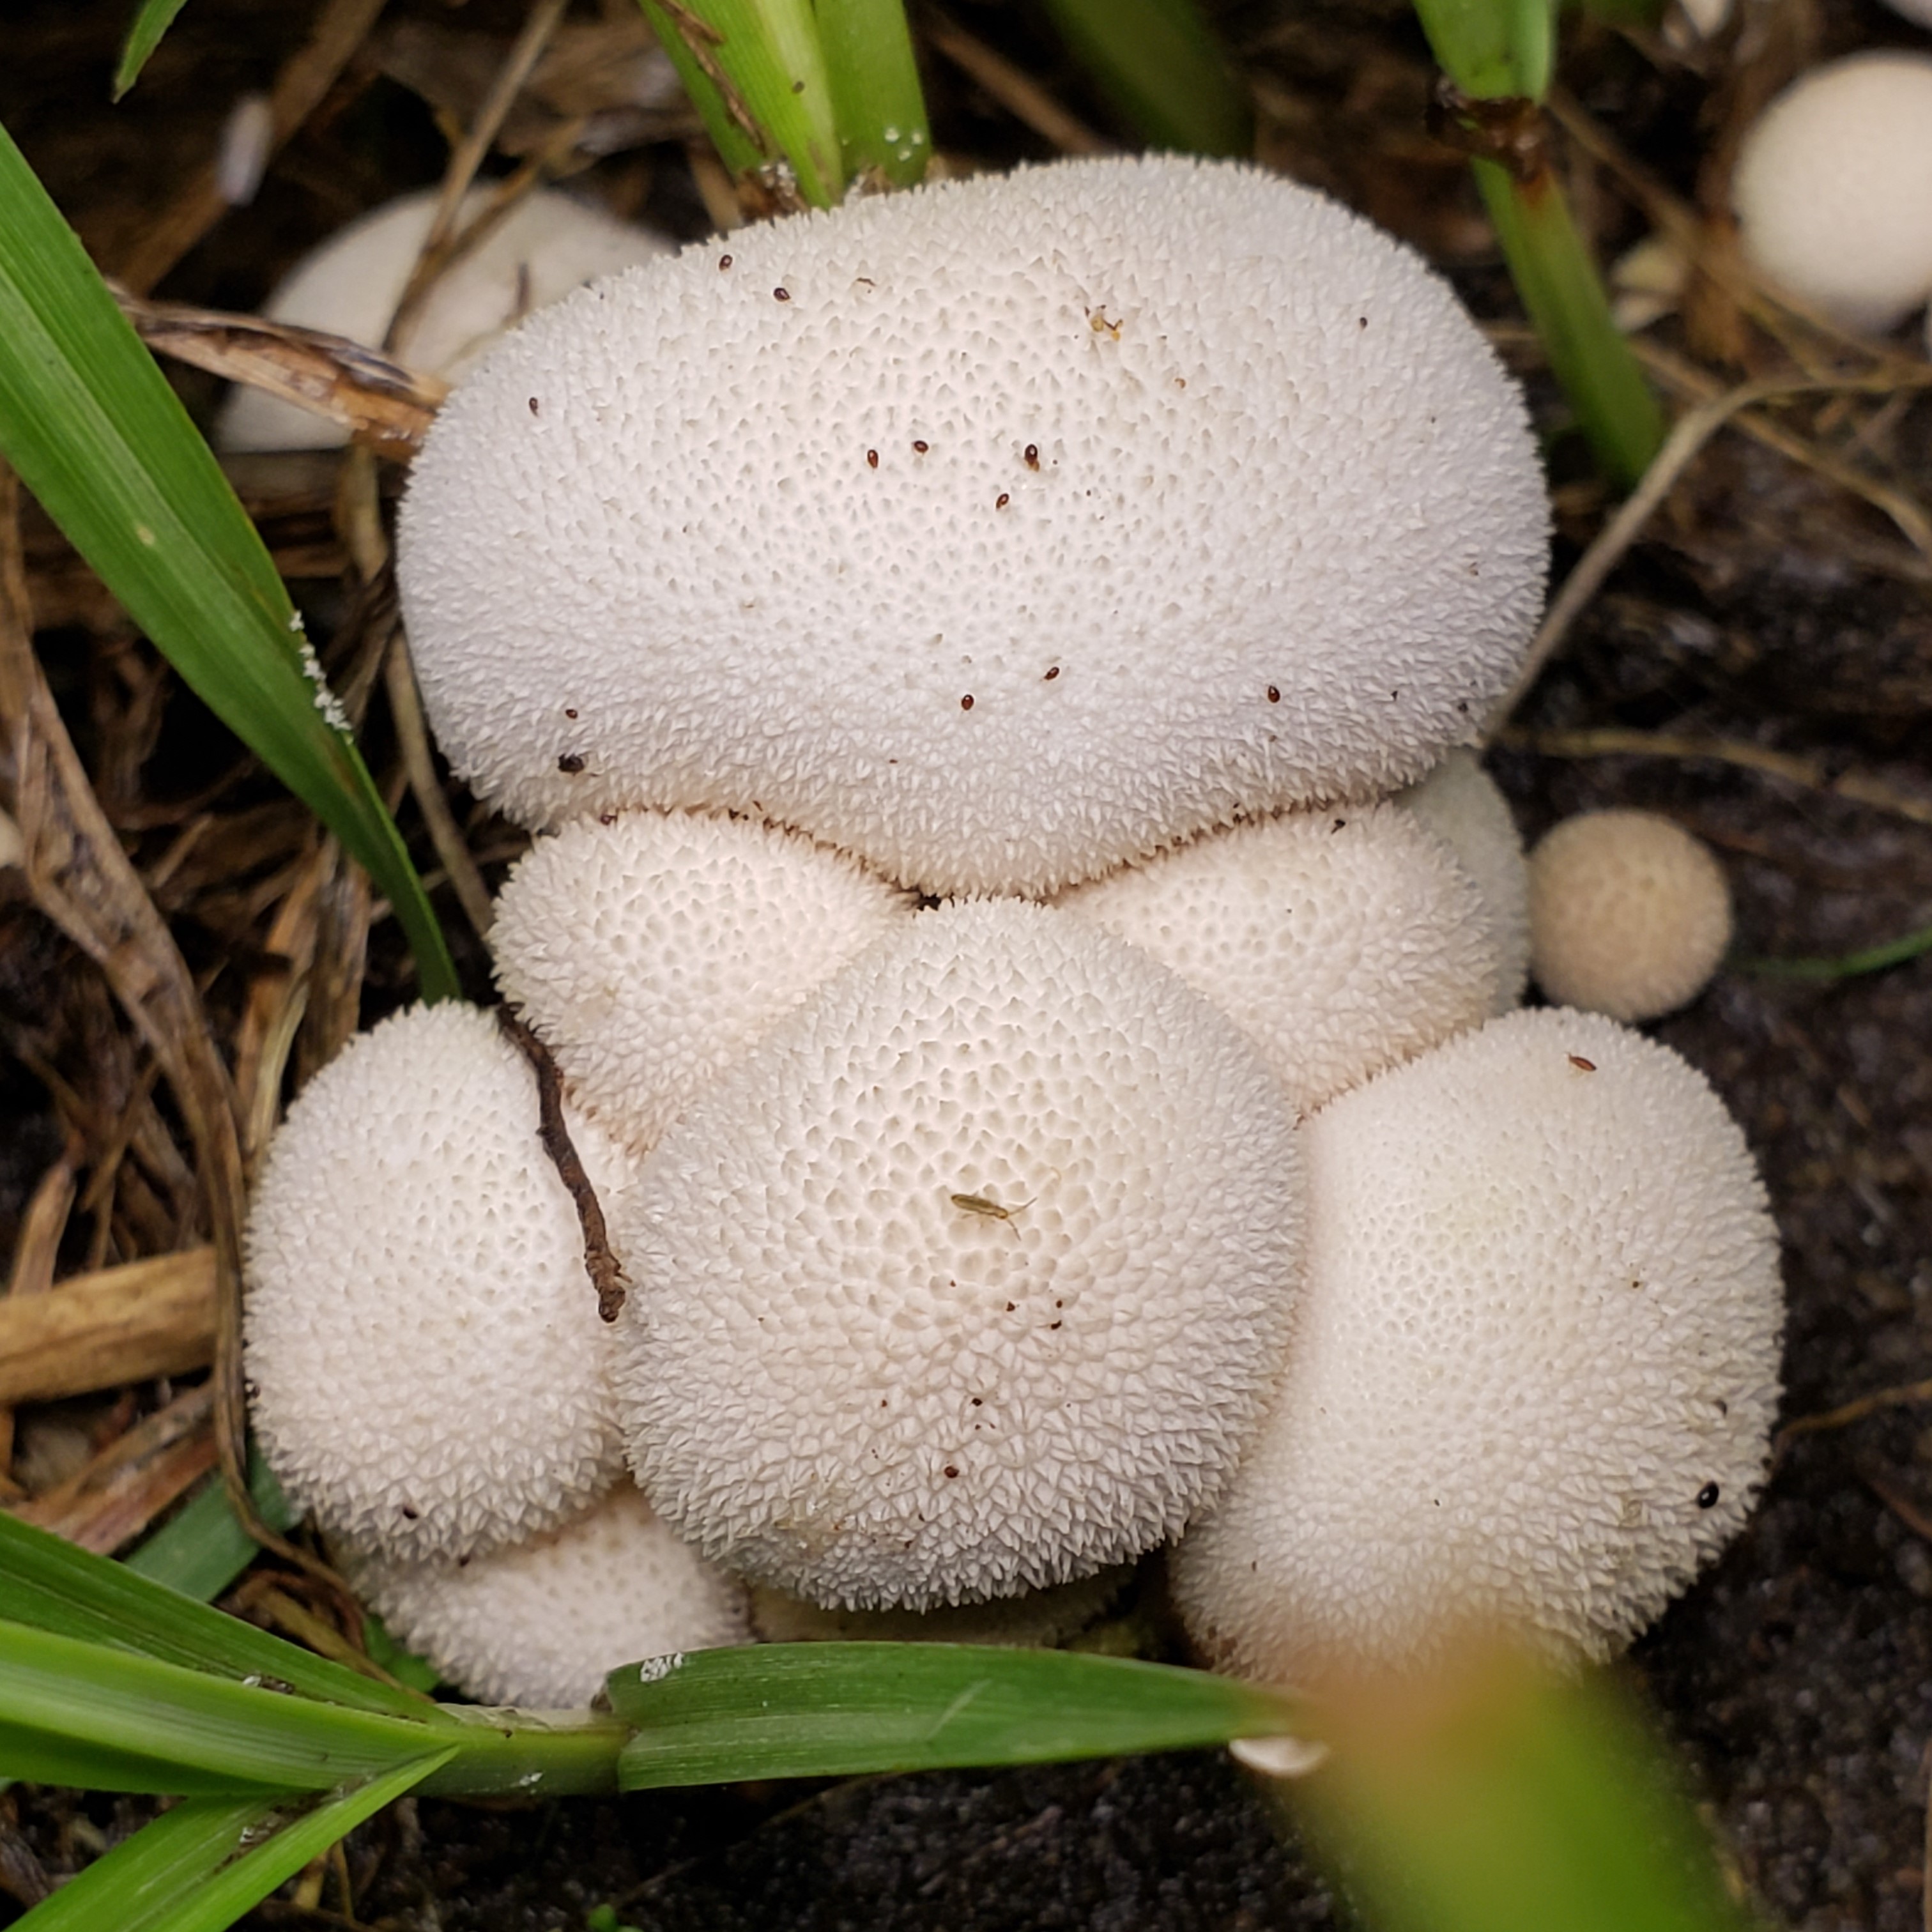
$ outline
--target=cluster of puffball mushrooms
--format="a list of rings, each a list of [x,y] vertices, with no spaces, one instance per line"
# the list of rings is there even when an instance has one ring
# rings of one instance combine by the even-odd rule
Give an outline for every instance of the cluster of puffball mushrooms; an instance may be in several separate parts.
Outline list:
[[[362,1036],[299,1095],[272,1149],[248,1228],[245,1360],[269,1462],[398,1636],[487,1702],[578,1705],[624,1660],[763,1637],[869,1634],[1050,1643],[1103,1610],[1136,1558],[1161,1546],[1185,1628],[1214,1666],[1306,1686],[1340,1669],[1413,1665],[1473,1619],[1573,1660],[1627,1642],[1740,1527],[1764,1468],[1782,1324],[1774,1232],[1742,1137],[1699,1073],[1601,1012],[1524,1007],[1533,885],[1504,802],[1466,749],[1520,665],[1544,590],[1547,511],[1521,400],[1448,288],[1402,247],[1317,195],[1251,168],[1170,158],[1063,163],[755,226],[591,285],[524,322],[455,390],[416,466],[399,530],[400,586],[427,707],[455,771],[538,838],[500,893],[491,938],[499,988],[554,1066],[565,1124],[624,1278],[602,1305],[586,1276],[582,1201],[544,1142],[539,1073],[491,1012],[418,1006]],[[1675,890],[1669,864],[1640,854],[1609,866],[1612,909]],[[1616,980],[1607,1003],[1657,1012],[1658,986]]]

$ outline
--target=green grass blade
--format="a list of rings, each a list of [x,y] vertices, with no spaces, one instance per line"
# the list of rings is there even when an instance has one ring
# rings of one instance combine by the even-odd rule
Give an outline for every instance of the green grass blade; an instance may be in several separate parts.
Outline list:
[[[240,1522],[219,1475],[210,1478],[199,1492],[168,1522],[122,1560],[124,1568],[198,1601],[208,1602],[228,1588],[258,1553],[260,1546]],[[263,1522],[271,1529],[286,1532],[299,1519],[257,1450],[250,1457],[249,1484],[251,1497]]]
[[[808,0],[683,0],[674,6],[638,2],[669,55],[728,168],[734,176],[781,159],[790,165],[804,201],[824,208],[836,203],[845,184],[832,88]]]
[[[458,990],[453,964],[420,882],[352,740],[326,715],[333,701],[307,668],[295,614],[267,552],[173,392],[120,312],[80,244],[4,131],[0,129],[0,448],[46,510],[190,687],[340,838],[390,900],[416,956],[422,992],[428,998],[452,998]]]
[[[358,1710],[413,1719],[436,1712],[436,1706],[334,1664],[132,1572],[130,1567],[88,1552],[0,1512],[0,1619],[112,1646],[121,1651],[241,1682],[249,1678],[286,1684],[297,1694]]]
[[[1046,10],[1068,46],[1098,84],[1153,147],[1216,155],[1240,156],[1252,152],[1252,132],[1248,106],[1192,0],[1046,0]]]
[[[894,187],[912,186],[922,178],[931,151],[930,129],[902,0],[817,0],[818,28],[832,92],[843,161],[848,176],[873,169]]]
[[[1453,82],[1466,94],[1479,98],[1520,97],[1540,100],[1546,91],[1552,69],[1556,6],[1552,0],[1415,0],[1417,11],[1436,58]]]
[[[830,1642],[713,1650],[627,1666],[610,1674],[607,1688],[614,1711],[638,1730],[622,1752],[620,1780],[626,1790],[702,1782],[1029,1762],[1212,1745],[1238,1736],[1278,1734],[1294,1728],[1297,1707],[1277,1694],[1250,1684],[1169,1666],[1098,1655],[944,1645]]]
[[[24,1932],[220,1932],[347,1832],[446,1762],[446,1754],[418,1758],[315,1803],[285,1798],[191,1798],[159,1818],[98,1860],[18,1923]]]
[[[1288,1791],[1289,1801],[1361,1901],[1365,1921],[1384,1932],[1744,1932],[1747,1918],[1729,1901],[1708,1844],[1672,1773],[1668,1756],[1615,1682],[1601,1673],[1564,1680],[1515,1656],[1462,1654],[1435,1681],[1344,1692],[1326,1705],[1334,1753],[1327,1768]]]
[[[1924,926],[1891,940],[1839,956],[1748,958],[1733,962],[1738,969],[1756,976],[1819,982],[1830,982],[1878,971],[1918,958],[1932,950],[1932,926]]]
[[[112,98],[117,102],[133,87],[148,60],[184,3],[184,0],[142,0],[129,29],[112,82]]]
[[[0,1623],[0,1775],[98,1789],[181,1794],[272,1788],[318,1790],[393,1768],[400,1762],[452,1746],[455,1726],[433,1703],[418,1702],[419,1720],[353,1709],[242,1683],[25,1624]]]

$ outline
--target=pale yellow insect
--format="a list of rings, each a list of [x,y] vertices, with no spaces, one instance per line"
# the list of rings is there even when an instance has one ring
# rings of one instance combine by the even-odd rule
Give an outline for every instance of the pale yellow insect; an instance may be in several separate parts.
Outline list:
[[[948,1196],[952,1205],[959,1210],[986,1218],[999,1220],[1012,1226],[1015,1216],[1034,1204],[1038,1196],[1031,1197],[1027,1201],[1010,1208],[984,1196],[970,1193],[952,1192]],[[1018,1232],[1016,1227],[1012,1229],[1017,1238]]]

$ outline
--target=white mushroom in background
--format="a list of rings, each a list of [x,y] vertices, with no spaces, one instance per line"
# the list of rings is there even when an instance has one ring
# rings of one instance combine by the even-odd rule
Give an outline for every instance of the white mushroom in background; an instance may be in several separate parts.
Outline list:
[[[1764,1468],[1776,1401],[1781,1313],[1776,1233],[1743,1139],[1702,1077],[1666,1048],[1599,1016],[1544,1009],[1508,1015],[1345,1096],[1303,1128],[1310,1195],[1309,1261],[1285,1371],[1268,1420],[1226,1496],[1174,1553],[1174,1587],[1192,1635],[1219,1666],[1305,1685],[1334,1670],[1413,1664],[1457,1628],[1510,1626],[1560,1658],[1600,1657],[1637,1633],[1741,1526]]]
[[[484,1703],[552,1709],[586,1705],[603,1689],[605,1676],[616,1666],[671,1653],[745,1642],[750,1635],[744,1592],[670,1533],[631,1484],[624,1483],[570,1524],[471,1560],[367,1558],[351,1564],[356,1586],[398,1640],[429,1660],[443,1677]]]
[[[465,1556],[553,1526],[578,1514],[621,1474],[622,1446],[603,1377],[604,1339],[574,1204],[538,1140],[538,1100],[532,1072],[489,1014],[454,1004],[410,1010],[359,1037],[303,1090],[272,1144],[246,1228],[245,1370],[262,1450],[290,1498],[322,1528],[359,1546],[403,1557]],[[632,1169],[627,1156],[580,1120],[573,1133],[588,1174],[608,1205]]]
[[[633,1287],[614,1336],[611,1376],[636,1475],[660,1514],[722,1567],[830,1606],[926,1608],[1011,1594],[1084,1576],[1171,1538],[1228,1479],[1275,1373],[1299,1268],[1301,1220],[1296,1138],[1282,1096],[1232,1022],[1138,950],[1052,908],[994,900],[940,907],[872,948],[730,1066],[668,1132],[610,1219]]]
[[[1882,51],[1857,54],[1811,70],[1777,98],[1749,130],[1739,151],[1732,187],[1744,251],[1763,274],[1853,330],[1876,334],[1891,330],[1932,296],[1932,52]]]
[[[550,1047],[575,1101],[636,1151],[646,1151],[683,1107],[735,1057],[831,974],[911,916],[914,900],[836,853],[759,824],[648,812],[573,824],[539,843],[516,867],[500,896],[490,938],[500,989]]]
[[[426,703],[446,754],[476,791],[532,826],[627,806],[731,809],[847,848],[897,883],[934,892],[1049,891],[1244,814],[1389,791],[1471,736],[1519,662],[1544,587],[1547,514],[1535,452],[1518,392],[1448,288],[1414,256],[1336,204],[1260,170],[1167,156],[1065,164],[940,185],[750,228],[590,289],[532,319],[487,358],[444,409],[417,465],[399,532],[400,582]]]
[[[1551,827],[1530,855],[1531,969],[1539,986],[1550,1000],[1634,1023],[1655,1018],[1690,1003],[1706,986],[1730,946],[1732,929],[1732,902],[1724,871],[1709,848],[1670,820],[1648,812],[1617,808],[1578,814]]]
[[[523,198],[484,239],[441,276],[396,352],[410,367],[452,379],[461,376],[506,328],[589,281],[668,252],[672,244],[664,237],[554,190],[537,190]],[[440,190],[432,188],[401,196],[349,224],[301,260],[274,290],[261,311],[267,319],[341,335],[372,348],[381,346],[430,230]],[[349,439],[343,426],[260,391],[242,387],[232,392],[217,418],[214,440],[226,452],[338,447]],[[476,190],[464,202],[463,218],[475,219],[488,196]]]

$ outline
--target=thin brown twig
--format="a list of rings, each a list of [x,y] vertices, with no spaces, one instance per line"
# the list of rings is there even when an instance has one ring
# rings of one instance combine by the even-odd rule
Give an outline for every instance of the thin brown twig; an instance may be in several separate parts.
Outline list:
[[[1064,154],[1099,156],[1117,153],[1119,149],[1065,108],[1022,70],[945,16],[932,11],[927,15],[926,40],[1018,120]]]
[[[386,686],[406,770],[434,845],[464,912],[478,937],[487,939],[493,921],[494,908],[488,887],[454,820],[434,766],[426,724],[404,631],[399,627],[391,639],[386,669]]]
[[[1876,1390],[1831,1409],[1798,1417],[1778,1430],[1773,1439],[1773,1465],[1774,1468],[1792,1442],[1805,1435],[1836,1431],[1891,1408],[1932,1401],[1932,1378],[1907,1384],[1897,1385]]]

